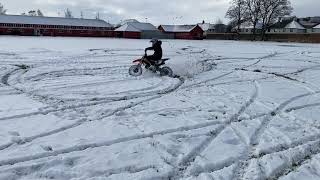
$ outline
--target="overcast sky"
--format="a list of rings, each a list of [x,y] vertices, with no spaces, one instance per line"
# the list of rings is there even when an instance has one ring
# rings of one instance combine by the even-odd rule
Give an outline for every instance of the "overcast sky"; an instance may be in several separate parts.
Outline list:
[[[226,24],[227,20],[224,16],[229,4],[229,0],[0,0],[0,1],[8,10],[8,14],[20,14],[24,12],[27,12],[32,9],[41,9],[46,16],[63,16],[66,8],[70,8],[75,17],[80,17],[80,12],[83,11],[85,18],[94,18],[97,12],[100,12],[100,18],[112,23],[117,23],[121,20],[125,19],[134,18],[144,22],[147,21],[156,25],[163,24],[188,24],[200,22],[203,20],[214,23],[218,19],[222,19]],[[320,0],[291,0],[294,11],[294,15],[301,16],[320,16]]]

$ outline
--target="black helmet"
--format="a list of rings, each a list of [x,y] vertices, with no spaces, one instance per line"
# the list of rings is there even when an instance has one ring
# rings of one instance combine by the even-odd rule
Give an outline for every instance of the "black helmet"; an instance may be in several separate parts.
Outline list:
[[[161,44],[163,43],[161,41],[155,38],[151,39],[150,41],[154,47],[156,44],[162,45]]]
[[[158,39],[154,38],[153,37],[150,41],[151,43],[155,43],[159,41]]]

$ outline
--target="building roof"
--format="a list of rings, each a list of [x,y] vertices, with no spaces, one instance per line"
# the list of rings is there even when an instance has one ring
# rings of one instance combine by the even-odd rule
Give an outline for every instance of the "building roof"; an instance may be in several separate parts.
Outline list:
[[[199,25],[161,25],[161,26],[164,30],[166,32],[190,32]]]
[[[27,24],[48,25],[55,25],[72,26],[76,26],[97,27],[105,27],[110,28],[113,26],[108,23],[102,20],[96,19],[88,19],[72,18],[52,17],[46,17],[32,16],[12,15],[0,15],[0,23],[6,23],[23,24]]]
[[[158,31],[158,30],[155,26],[150,23],[133,22],[131,22],[129,23],[129,24],[142,31]]]
[[[303,21],[299,21],[300,24],[305,28],[312,28],[316,26],[317,25],[319,24],[317,23],[315,23]]]
[[[301,24],[294,20],[284,20],[280,21],[276,23],[269,28],[273,29],[305,29]]]
[[[123,25],[120,27],[114,30],[116,31],[131,32],[140,32],[142,31],[129,24],[124,24],[126,25]]]
[[[125,24],[115,30],[116,31],[128,31],[133,32],[150,31],[158,31],[158,29],[156,27],[149,23],[133,22],[129,22]]]
[[[286,29],[305,29],[303,26],[296,21],[292,21],[292,22],[286,25],[285,28]]]
[[[320,29],[320,24],[318,24],[318,25],[313,27],[313,29]]]
[[[201,23],[197,24],[202,28],[203,31],[207,31],[211,29],[214,30],[215,29],[215,25],[214,24],[206,23]]]

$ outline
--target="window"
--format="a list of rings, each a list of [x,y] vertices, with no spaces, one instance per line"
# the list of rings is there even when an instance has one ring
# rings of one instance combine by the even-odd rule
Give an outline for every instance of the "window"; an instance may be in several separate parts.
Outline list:
[[[293,29],[290,29],[290,32],[293,32]]]

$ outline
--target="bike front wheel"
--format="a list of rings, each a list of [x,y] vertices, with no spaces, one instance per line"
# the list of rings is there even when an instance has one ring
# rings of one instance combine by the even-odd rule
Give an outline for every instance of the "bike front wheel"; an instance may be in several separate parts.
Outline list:
[[[141,65],[134,65],[130,67],[129,70],[129,74],[132,76],[141,76],[142,74],[142,69]]]

